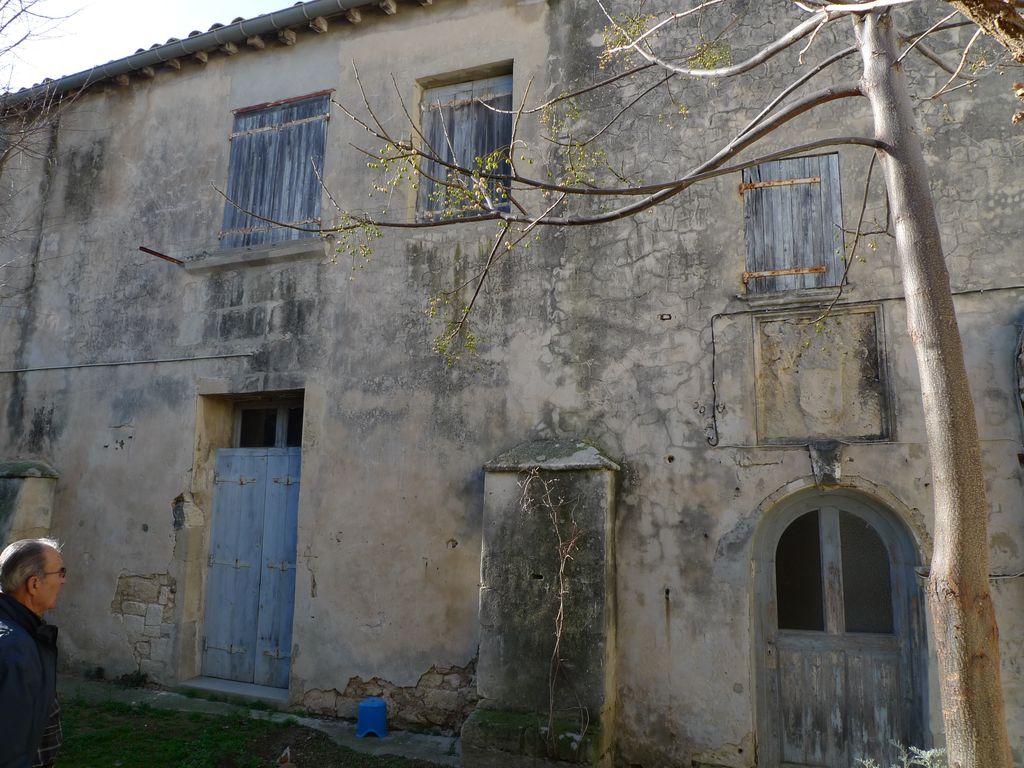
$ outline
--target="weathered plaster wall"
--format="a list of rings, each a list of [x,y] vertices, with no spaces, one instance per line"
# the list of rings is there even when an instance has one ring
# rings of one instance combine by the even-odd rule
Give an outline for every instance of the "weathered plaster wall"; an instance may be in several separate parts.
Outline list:
[[[627,762],[656,765],[682,762],[708,750],[701,762],[728,765],[752,762],[754,646],[750,632],[750,537],[767,508],[762,501],[793,480],[811,475],[806,448],[757,447],[756,315],[780,307],[735,300],[743,267],[742,204],[732,179],[679,195],[678,204],[647,214],[635,226],[571,232],[559,246],[576,261],[564,271],[587,290],[555,289],[570,305],[573,344],[545,343],[545,353],[563,352],[564,370],[585,370],[583,408],[559,412],[558,429],[595,436],[626,464],[619,508],[619,627],[644,627],[619,636],[620,746]],[[921,110],[940,212],[950,237],[950,263],[981,427],[992,508],[993,573],[1019,573],[1020,562],[1001,541],[1020,541],[1019,508],[1021,472],[1017,459],[1021,431],[1013,412],[1012,350],[1023,308],[1018,259],[991,259],[992,253],[1008,256],[1021,225],[1011,212],[1022,187],[1014,177],[1012,145],[979,114],[1007,102],[992,82],[970,110],[925,104]],[[879,307],[883,371],[894,427],[887,442],[848,446],[842,460],[846,481],[909,515],[927,556],[931,478],[921,418],[916,366],[907,336],[899,277],[891,242],[882,236],[861,245],[865,261],[853,264],[844,300]],[[676,95],[691,111],[670,130],[644,110],[623,132],[626,137],[615,156],[626,170],[651,168],[651,175],[668,179],[701,160],[705,146],[726,140],[750,113],[742,106],[771,91],[762,79],[715,83],[680,82]],[[870,135],[870,125],[849,113],[855,102],[823,110],[809,123],[797,122],[783,133],[786,144],[824,135],[818,126],[842,126],[841,133]],[[846,227],[855,226],[869,155],[841,149]],[[716,361],[718,447],[709,451],[703,439],[713,412],[711,355]],[[954,212],[969,177],[978,218]],[[796,59],[783,57],[766,68],[780,83],[793,69]],[[1009,709],[1016,749],[1021,750],[1021,710],[1011,697]],[[866,222],[885,221],[884,201],[877,194],[867,206]],[[969,153],[986,169],[951,167],[945,158]],[[663,152],[669,130],[701,137]],[[847,402],[861,399],[861,391],[834,379],[822,384],[841,388]],[[932,728],[941,732],[935,679],[931,681]],[[931,94],[945,79],[929,71],[920,88]],[[1019,594],[1020,581],[1007,580],[999,589]],[[771,39],[770,26],[757,28],[757,40]],[[1006,645],[1006,669],[1012,678],[1012,649]],[[743,56],[744,30],[732,59]],[[592,342],[585,355],[578,352],[582,338]],[[856,61],[845,71],[857,78]],[[991,232],[992,246],[980,245]]]
[[[330,251],[257,268],[183,271],[137,252],[139,244],[182,256],[215,246],[224,202],[212,187],[226,178],[230,109],[330,87],[349,104],[359,102],[351,61],[395,115],[399,107],[389,84],[392,69],[415,104],[415,78],[516,59],[533,71],[543,63],[546,40],[530,33],[546,11],[543,3],[451,3],[445,16],[417,9],[392,19],[368,14],[360,26],[304,41],[298,67],[281,67],[282,49],[262,57],[245,51],[236,64],[224,57],[145,87],[107,90],[64,115],[45,215],[41,260],[52,265],[24,295],[46,317],[23,322],[9,367],[207,357],[214,359],[21,374],[4,383],[9,405],[5,423],[11,452],[51,456],[69,475],[59,489],[54,528],[69,544],[68,566],[90,578],[72,582],[58,621],[83,628],[64,644],[71,666],[102,664],[111,676],[138,669],[166,682],[198,674],[213,448],[229,445],[230,400],[220,395],[304,389],[306,414],[293,687],[295,702],[315,707],[315,690],[339,690],[337,713],[351,714],[352,703],[367,684],[396,692],[404,723],[454,728],[474,699],[482,462],[506,445],[502,429],[481,445],[467,445],[468,433],[487,433],[491,412],[471,404],[476,376],[453,376],[429,350],[430,329],[420,319],[426,290],[446,283],[448,266],[436,253],[432,263],[403,263],[420,245],[393,240],[380,247],[381,274],[354,281],[348,264],[334,264]],[[364,197],[365,158],[342,150],[359,137],[337,113],[329,135],[328,181],[349,197]],[[153,601],[129,597],[157,579],[164,588]],[[484,33],[452,45],[466,23],[479,24]],[[475,252],[487,246],[483,230],[461,246]],[[403,50],[403,58],[384,62],[381,49]],[[461,417],[475,409],[483,420]]]
[[[394,72],[406,103],[416,104],[415,79],[514,59],[516,100],[526,91],[550,97],[574,78],[590,79],[604,21],[590,3],[456,0],[401,11],[259,53],[249,52],[87,95],[62,117],[50,173],[42,163],[24,170],[35,182],[17,205],[40,216],[37,232],[0,245],[36,267],[16,285],[23,309],[0,327],[5,368],[221,356],[204,360],[0,375],[5,458],[44,457],[61,473],[52,522],[72,574],[57,614],[66,662],[119,674],[141,668],[166,683],[198,674],[213,450],[228,443],[231,394],[302,389],[305,404],[292,691],[293,703],[348,716],[355,698],[380,688],[411,723],[453,728],[469,702],[478,640],[477,594],[484,463],[527,438],[585,436],[622,464],[617,506],[617,748],[623,765],[752,765],[756,724],[751,562],[753,534],[773,503],[813,482],[807,447],[758,445],[755,343],[758,313],[786,308],[742,300],[743,206],[733,177],[711,182],[633,221],[587,230],[545,232],[531,250],[501,263],[477,320],[485,342],[478,358],[451,370],[429,350],[433,329],[422,319],[426,296],[471,273],[494,236],[487,225],[385,236],[363,270],[318,253],[256,265],[184,270],[137,252],[139,244],[184,257],[215,246],[224,203],[211,185],[226,183],[231,109],[330,87],[345,104],[360,104],[351,61],[379,114],[401,129],[403,117],[389,75]],[[993,573],[1024,572],[1019,421],[1012,359],[1024,308],[1019,265],[1021,183],[1012,137],[1003,136],[1008,88],[995,78],[968,96],[920,105],[982,437],[990,502]],[[874,236],[843,298],[874,308],[891,430],[886,441],[849,444],[842,451],[842,480],[904,516],[928,562],[931,494],[917,379],[891,241]],[[719,83],[676,81],[671,103],[655,98],[627,117],[610,149],[622,173],[670,179],[750,118],[749,100],[767,89],[761,78]],[[1024,738],[1024,696],[1018,644],[1022,581],[1007,578],[996,583],[1011,733],[1019,756]],[[347,147],[365,137],[336,111],[328,128],[327,184],[344,205],[363,206],[369,177],[364,158]],[[861,107],[842,103],[788,128],[786,141],[818,138],[821,126],[868,132]],[[841,149],[846,226],[856,222],[868,161],[866,150]],[[753,17],[738,26],[734,58],[772,32]],[[763,70],[780,82],[798,68],[795,57],[782,57]],[[885,220],[876,174],[866,220]],[[930,688],[933,731],[940,729],[934,679]],[[927,72],[921,87],[936,89],[945,77]],[[157,582],[156,599],[128,599]]]

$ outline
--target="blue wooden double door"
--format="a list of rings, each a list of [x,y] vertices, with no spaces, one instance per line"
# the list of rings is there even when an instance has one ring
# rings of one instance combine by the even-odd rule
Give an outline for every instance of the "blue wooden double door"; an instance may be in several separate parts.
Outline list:
[[[299,448],[238,448],[217,450],[214,505],[208,566],[203,647],[203,675],[280,688],[288,687],[292,641],[292,624],[294,608],[298,502],[301,457]]]

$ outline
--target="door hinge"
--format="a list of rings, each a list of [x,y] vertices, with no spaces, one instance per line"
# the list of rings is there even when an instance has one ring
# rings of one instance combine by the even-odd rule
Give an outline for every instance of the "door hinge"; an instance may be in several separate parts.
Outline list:
[[[283,477],[277,477],[273,478],[273,482],[282,485],[289,486],[297,483],[298,479],[287,475]]]
[[[246,654],[247,651],[246,647],[238,645],[230,644],[225,647],[213,645],[207,642],[207,641],[204,637],[204,651],[209,650],[218,650],[226,652],[230,654]]]
[[[215,473],[214,480],[215,484],[234,484],[236,483],[240,485],[252,484],[257,482],[257,477],[250,477],[240,476],[237,478],[231,478],[225,479],[220,475]]]
[[[821,184],[821,176],[810,177],[765,181],[740,183],[739,190],[741,194],[746,191],[755,189],[798,185],[805,184]]]
[[[283,572],[295,568],[295,564],[283,560],[278,562],[270,561],[267,562],[266,567],[271,570],[277,569]]]
[[[237,569],[250,567],[250,563],[246,561],[242,561],[236,558],[236,559],[232,561],[216,560],[212,553],[208,558],[208,567],[212,567],[214,565],[219,565],[228,566]]]
[[[263,655],[277,660],[290,658],[290,654],[285,654],[281,652],[280,648],[276,648],[272,651],[268,650],[263,650]]]
[[[742,281],[744,285],[748,284],[750,280],[790,275],[811,274],[825,273],[828,269],[823,265],[816,265],[818,266],[786,268],[773,270],[746,272],[742,272]]]

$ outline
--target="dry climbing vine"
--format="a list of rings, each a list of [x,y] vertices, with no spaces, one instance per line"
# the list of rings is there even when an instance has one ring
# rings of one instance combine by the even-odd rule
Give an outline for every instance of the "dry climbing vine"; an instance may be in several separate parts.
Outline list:
[[[554,644],[549,663],[548,686],[548,699],[547,748],[552,755],[555,751],[556,728],[555,724],[556,698],[560,679],[565,680],[564,661],[562,654],[567,599],[570,593],[569,563],[573,560],[573,554],[578,548],[582,533],[575,519],[575,511],[579,500],[567,498],[562,492],[561,486],[556,478],[546,477],[536,468],[525,473],[520,485],[522,489],[521,508],[525,514],[544,513],[550,520],[556,543],[557,559],[557,588],[555,592]],[[578,743],[582,743],[589,726],[589,712],[579,699],[574,689],[580,716]]]

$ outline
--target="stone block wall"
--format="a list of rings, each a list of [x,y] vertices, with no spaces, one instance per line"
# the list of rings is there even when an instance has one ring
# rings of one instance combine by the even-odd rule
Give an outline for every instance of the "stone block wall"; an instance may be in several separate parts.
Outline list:
[[[161,681],[166,675],[166,670],[172,668],[173,650],[174,613],[176,594],[176,583],[174,578],[167,574],[123,574],[119,576],[110,612],[122,619],[131,651],[140,672],[144,673],[156,681]]]
[[[433,666],[421,676],[415,686],[399,686],[376,676],[366,680],[356,676],[350,679],[344,690],[330,689],[319,689],[308,691],[302,700],[302,705],[312,713],[354,719],[357,715],[359,702],[368,697],[381,697],[387,702],[388,720],[391,727],[402,729],[435,729],[447,734],[456,733],[477,703],[476,684],[476,659],[465,666]]]

